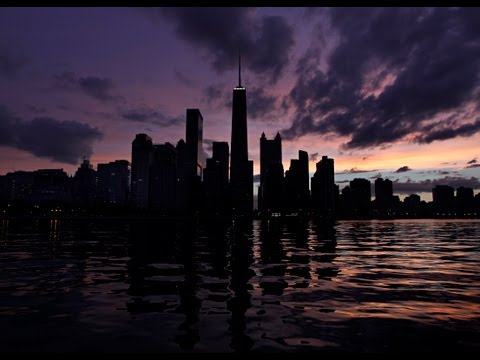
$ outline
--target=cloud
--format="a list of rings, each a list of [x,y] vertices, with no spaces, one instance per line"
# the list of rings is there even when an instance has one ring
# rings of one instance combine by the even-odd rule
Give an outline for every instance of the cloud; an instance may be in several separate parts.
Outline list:
[[[79,78],[78,83],[82,91],[86,94],[98,100],[103,101],[109,101],[116,100],[116,97],[110,94],[111,90],[115,87],[111,79],[105,78],[101,78],[93,76],[89,76],[84,78]]]
[[[480,166],[480,164],[472,164],[465,167],[468,169],[469,168],[479,168]]]
[[[0,145],[12,147],[29,152],[38,157],[48,158],[55,161],[72,164],[78,164],[81,160],[83,156],[90,157],[93,151],[92,146],[94,141],[101,140],[103,136],[102,132],[98,129],[76,121],[62,121],[49,117],[37,117],[29,121],[24,121],[10,113],[5,106],[0,106]]]
[[[445,128],[437,130],[430,130],[426,134],[422,134],[416,137],[416,140],[421,143],[430,143],[436,140],[444,140],[453,138],[458,137],[467,137],[472,135],[476,133],[480,130],[480,119],[471,124],[466,124],[459,126],[455,128]],[[447,123],[446,126],[450,126]]]
[[[331,135],[350,138],[342,147],[346,149],[370,148],[387,145],[401,140],[423,143],[473,135],[480,131],[480,120],[474,120],[475,112],[471,108],[478,98],[480,63],[480,10],[461,8],[332,8],[328,13],[331,25],[331,37],[339,40],[329,56],[324,56],[327,65],[320,68],[318,59],[322,57],[322,48],[313,46],[297,61],[297,80],[288,97],[296,110],[291,125],[281,132],[285,139],[292,139],[312,133],[324,136]]]
[[[467,162],[467,164],[476,164],[477,162],[477,158],[475,158]]]
[[[182,83],[182,84],[190,87],[193,83],[192,79],[188,77],[183,73],[176,69],[174,71],[174,75],[176,79]]]
[[[174,117],[168,116],[159,110],[149,107],[145,105],[141,105],[121,112],[121,116],[125,119],[133,122],[144,123],[150,123],[162,127],[167,127],[179,124],[185,121],[179,117]]]
[[[406,194],[422,192],[431,192],[433,188],[437,185],[447,185],[451,186],[456,189],[461,186],[468,187],[475,189],[480,189],[480,182],[478,178],[474,177],[467,178],[461,177],[446,176],[438,179],[429,179],[421,181],[413,181],[409,179],[405,182],[401,182],[398,180],[393,181],[393,189],[394,193],[401,193]]]
[[[221,84],[216,84],[214,85],[210,85],[206,87],[204,91],[205,99],[208,105],[210,106],[213,104],[221,103],[222,105],[226,103],[225,102],[229,101],[226,93],[222,90],[225,87]]]
[[[43,107],[39,107],[32,105],[27,104],[26,107],[29,111],[35,114],[43,114],[47,112],[47,110]]]
[[[411,171],[412,169],[407,166],[403,166],[399,168],[395,171],[395,173],[399,173]]]
[[[319,154],[320,153],[316,152],[309,155],[309,161],[314,162],[316,162],[318,158]]]
[[[259,75],[266,75],[273,83],[280,77],[284,69],[289,62],[290,53],[294,44],[294,30],[282,16],[257,16],[254,9],[246,8],[217,7],[191,8],[186,7],[178,8],[169,7],[160,9],[158,13],[175,24],[177,34],[182,38],[204,50],[211,59],[214,69],[221,73],[226,70],[230,70],[237,66],[239,50],[242,56],[242,61],[249,70]]]
[[[96,76],[78,77],[72,72],[61,72],[63,73],[54,75],[55,83],[55,87],[64,90],[81,92],[90,97],[103,102],[118,102],[124,99],[120,96],[112,94],[112,90],[114,90],[115,86],[114,82],[108,78],[101,78]]]
[[[378,169],[368,170],[359,169],[355,167],[348,170],[345,170],[341,172],[335,174],[341,175],[339,174],[348,174],[365,173],[378,171]]]
[[[3,77],[8,79],[12,79],[16,77],[29,61],[29,59],[23,56],[13,53],[8,49],[4,47],[0,47],[0,78]]]
[[[265,120],[265,117],[270,114],[276,109],[275,107],[276,97],[266,94],[263,88],[256,88],[249,90],[249,94],[247,97],[247,110],[249,118],[260,120]]]

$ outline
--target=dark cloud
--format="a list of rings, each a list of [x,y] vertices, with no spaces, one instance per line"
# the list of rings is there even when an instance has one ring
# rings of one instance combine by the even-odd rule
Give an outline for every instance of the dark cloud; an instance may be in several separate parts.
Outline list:
[[[32,105],[26,105],[27,110],[35,114],[43,114],[47,112],[47,110],[43,107],[39,107]]]
[[[260,120],[266,120],[271,117],[269,116],[275,109],[276,97],[266,94],[263,88],[255,88],[250,90],[247,98],[247,110],[249,118]],[[269,118],[265,119],[266,115]]]
[[[256,174],[255,176],[254,174],[254,180],[253,178],[254,183],[259,183],[260,181],[260,174]]]
[[[416,8],[333,8],[329,13],[332,31],[340,42],[327,59],[327,70],[318,67],[318,60],[322,54],[318,47],[311,47],[297,62],[297,81],[290,93],[290,99],[296,110],[291,126],[281,132],[285,139],[292,139],[310,133],[351,137],[343,148],[367,148],[381,146],[407,138],[418,143],[429,143],[436,140],[444,140],[460,136],[470,136],[480,131],[480,120],[472,121],[472,111],[467,104],[476,102],[476,92],[479,87],[480,57],[480,9]]]
[[[0,145],[12,147],[29,152],[38,157],[42,157],[61,162],[72,164],[78,164],[81,160],[83,156],[89,157],[92,153],[92,145],[94,141],[102,139],[103,135],[99,129],[90,126],[86,124],[74,121],[61,121],[48,117],[37,117],[30,121],[23,121],[9,112],[5,106],[0,106]]]
[[[371,177],[369,178],[372,179],[382,178],[382,175],[379,171],[378,173],[374,175]]]
[[[355,167],[356,168],[348,169],[350,170],[345,170],[339,173],[335,173],[339,175],[342,174],[348,174],[365,173],[378,171],[378,169],[368,170],[359,169]]]
[[[228,103],[230,97],[226,96],[228,95],[223,91],[224,86],[221,84],[217,84],[213,85],[209,85],[209,86],[205,88],[204,92],[205,96],[205,99],[209,106],[220,103],[223,106],[227,101]]]
[[[407,166],[403,166],[399,168],[395,171],[395,173],[399,173],[411,171],[412,169]]]
[[[29,61],[26,57],[13,53],[8,49],[0,46],[0,78],[3,77],[9,79],[15,78],[21,70]]]
[[[421,181],[413,181],[409,179],[405,182],[401,182],[398,180],[393,181],[393,189],[394,193],[401,193],[406,194],[422,192],[431,192],[433,188],[437,185],[447,185],[451,186],[456,189],[461,186],[468,187],[475,189],[480,189],[480,182],[478,178],[474,177],[467,178],[454,176],[447,176],[442,178],[436,179],[429,179]]]
[[[309,155],[309,161],[316,162],[318,158],[319,154],[320,153],[316,152]]]
[[[436,140],[444,140],[453,138],[458,137],[467,137],[472,135],[476,133],[480,130],[480,119],[471,124],[466,124],[459,126],[455,128],[446,128],[435,130],[430,129],[432,126],[428,126],[429,130],[426,134],[422,134],[416,137],[416,140],[420,143],[430,143]],[[449,127],[449,124],[444,125]]]
[[[133,122],[146,123],[150,123],[162,127],[167,127],[178,124],[183,123],[185,120],[179,117],[174,117],[168,116],[159,110],[154,109],[145,105],[134,108],[121,112],[121,116],[125,119]]]
[[[183,84],[187,86],[192,86],[193,82],[191,78],[188,77],[180,71],[176,69],[174,71],[174,75],[177,80],[178,80]]]
[[[72,72],[67,72],[69,71],[54,75],[55,85],[58,89],[73,91],[79,91],[93,98],[103,102],[116,102],[124,99],[120,96],[111,94],[115,87],[114,82],[108,78],[101,78],[96,76],[78,77]]]
[[[465,167],[468,169],[469,168],[479,168],[480,166],[480,164],[472,164]]]
[[[234,68],[237,64],[239,50],[242,55],[242,61],[250,71],[254,72],[258,75],[268,75],[269,79],[274,82],[279,78],[289,61],[290,52],[294,44],[293,29],[282,16],[256,16],[254,9],[246,8],[225,8],[215,7],[193,8],[170,8],[161,8],[158,13],[175,23],[177,32],[179,36],[205,50],[212,60],[213,67],[220,72]]]
[[[115,87],[111,79],[105,78],[101,78],[93,76],[89,76],[87,77],[78,79],[78,83],[83,92],[88,95],[98,100],[103,101],[112,101],[118,98],[115,96],[111,95],[111,90]]]
[[[476,164],[477,162],[477,158],[475,158],[467,162],[467,164]]]

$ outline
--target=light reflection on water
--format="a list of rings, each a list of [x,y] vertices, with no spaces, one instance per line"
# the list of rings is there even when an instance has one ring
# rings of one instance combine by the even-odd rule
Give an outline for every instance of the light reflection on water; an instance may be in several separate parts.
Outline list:
[[[207,223],[165,221],[69,220],[44,220],[0,220],[0,345],[3,351],[108,351],[112,352],[239,351],[436,351],[441,350],[476,351],[480,349],[480,276],[478,269],[480,257],[480,221],[447,220],[343,221],[331,227],[311,222],[232,222],[217,220]]]

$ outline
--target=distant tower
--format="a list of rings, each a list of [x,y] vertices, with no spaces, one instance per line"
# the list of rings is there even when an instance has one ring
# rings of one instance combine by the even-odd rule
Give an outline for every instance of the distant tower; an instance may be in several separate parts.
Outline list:
[[[241,59],[239,56],[239,85],[233,89],[232,116],[231,149],[230,179],[232,202],[232,207],[236,213],[248,214],[252,211],[253,205],[253,163],[248,160],[247,120],[246,90],[241,84]]]
[[[132,206],[139,208],[148,208],[149,182],[149,169],[153,159],[153,145],[152,140],[147,134],[137,134],[132,143],[131,181],[131,186]]]

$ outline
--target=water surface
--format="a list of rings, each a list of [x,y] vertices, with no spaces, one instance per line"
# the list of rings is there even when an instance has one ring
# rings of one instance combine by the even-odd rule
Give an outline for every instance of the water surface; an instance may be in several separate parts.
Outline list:
[[[340,221],[333,227],[307,222],[215,221],[199,224],[192,221],[154,220],[0,220],[0,346],[2,351],[211,352],[256,351],[396,352],[403,351],[480,351],[480,220],[452,220]]]

